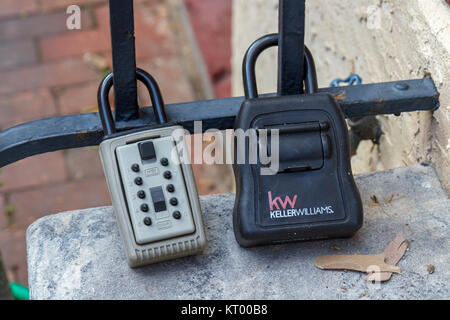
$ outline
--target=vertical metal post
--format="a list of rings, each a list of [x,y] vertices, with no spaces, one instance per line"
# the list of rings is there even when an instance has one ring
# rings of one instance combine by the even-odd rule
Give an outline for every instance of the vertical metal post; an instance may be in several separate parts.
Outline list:
[[[303,93],[303,77],[304,69],[303,65],[304,59],[304,42],[305,20],[305,0],[279,0],[279,30],[278,53],[278,95],[286,95],[299,94]]]
[[[136,73],[135,41],[134,30],[133,0],[110,0],[110,21],[112,50],[113,70],[114,93],[116,121],[137,119],[139,115],[137,92]]]

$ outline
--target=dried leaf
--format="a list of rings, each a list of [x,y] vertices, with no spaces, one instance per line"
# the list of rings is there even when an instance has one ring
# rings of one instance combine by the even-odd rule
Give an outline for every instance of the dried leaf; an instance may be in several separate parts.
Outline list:
[[[376,196],[377,195],[373,195],[370,197],[373,202],[373,203],[378,204],[379,204],[379,202]]]
[[[318,268],[323,269],[345,269],[364,272],[370,272],[370,270],[388,271],[390,272],[399,273],[401,272],[400,268],[395,266],[391,265],[385,263],[385,253],[375,255],[331,255],[321,256],[316,259],[315,264]]]
[[[353,255],[331,255],[321,256],[316,259],[315,264],[319,269],[330,269],[351,270],[363,272],[367,272],[368,274],[364,279],[368,281],[388,281],[393,273],[399,273],[402,271],[396,265],[400,260],[408,249],[408,242],[406,239],[404,234],[398,234],[394,240],[390,242],[383,252],[383,253],[375,255],[361,255],[357,254]],[[378,202],[376,196],[371,197],[372,201]]]
[[[401,259],[407,250],[408,248],[408,243],[406,239],[404,234],[398,234],[394,240],[385,248],[384,253],[386,257],[385,262],[392,265],[396,265]],[[389,280],[393,274],[390,272],[374,272],[368,274],[364,279],[368,281],[374,281],[381,282]]]
[[[370,206],[379,206],[380,204],[377,197],[375,196],[377,195],[372,195],[370,198],[372,201],[373,202],[368,205]]]

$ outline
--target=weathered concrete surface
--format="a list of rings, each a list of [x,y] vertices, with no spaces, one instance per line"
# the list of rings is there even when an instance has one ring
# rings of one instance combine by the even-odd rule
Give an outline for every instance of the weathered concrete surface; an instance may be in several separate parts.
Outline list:
[[[351,239],[306,242],[246,249],[240,248],[234,238],[231,221],[234,194],[227,194],[206,196],[201,199],[209,243],[203,255],[153,265],[138,269],[130,269],[127,265],[111,207],[106,207],[61,213],[41,218],[29,227],[27,235],[29,283],[33,299],[232,299],[419,299],[450,298],[450,238],[450,200],[440,184],[433,169],[429,167],[415,166],[358,176],[357,180],[364,204],[365,220],[363,228]],[[393,275],[390,281],[379,286],[372,285],[363,280],[365,273],[319,270],[313,265],[316,256],[336,253],[332,247],[342,247],[341,253],[360,253],[373,254],[382,252],[399,231],[405,233],[410,248],[399,264],[403,273]],[[426,267],[431,264],[435,266],[435,273],[429,274]],[[375,204],[371,198],[375,194],[380,204]]]
[[[450,192],[450,11],[450,7],[445,0],[354,0],[350,1],[306,0],[307,11],[305,43],[314,54],[320,87],[326,87],[335,78],[345,78],[351,73],[359,73],[365,83],[421,78],[427,75],[431,75],[440,93],[441,108],[435,112],[419,112],[402,114],[399,118],[392,116],[379,116],[384,134],[381,139],[380,146],[376,146],[371,143],[361,145],[353,165],[355,172],[368,172],[376,170],[384,170],[424,162],[433,163],[444,187]],[[241,63],[245,51],[254,40],[267,33],[278,32],[278,0],[233,0],[233,95],[243,95]],[[257,64],[258,85],[261,92],[276,91],[277,50],[273,48],[262,54]]]

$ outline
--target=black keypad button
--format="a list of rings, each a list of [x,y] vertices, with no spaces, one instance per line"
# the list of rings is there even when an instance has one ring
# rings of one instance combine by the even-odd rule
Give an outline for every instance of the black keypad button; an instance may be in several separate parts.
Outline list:
[[[179,203],[178,202],[177,198],[174,197],[170,199],[170,204],[174,206],[175,206]]]
[[[164,195],[163,190],[161,186],[157,187],[155,187],[150,189],[150,191],[155,210],[155,212],[167,211],[166,210],[166,204]]]
[[[175,191],[175,188],[173,184],[168,184],[166,188],[168,192],[172,192],[171,193]]]
[[[140,170],[140,168],[138,164],[133,164],[131,167],[132,171],[137,172],[141,171]]]
[[[144,224],[148,226],[150,226],[152,223],[152,221],[150,217],[146,217],[145,219],[144,217]]]
[[[171,179],[172,175],[170,171],[165,171],[163,174],[164,178],[169,179]]]
[[[173,217],[176,219],[180,219],[181,218],[181,214],[180,211],[177,211],[173,212]]]
[[[161,165],[166,166],[168,166],[169,162],[167,158],[162,158],[160,161]]]
[[[139,143],[139,147],[140,155],[142,160],[150,160],[155,158],[156,156],[155,149],[152,141],[149,141],[145,142]]]
[[[140,208],[141,208],[141,211],[146,212],[150,211],[149,210],[149,206],[146,204],[142,204]]]
[[[140,199],[144,199],[146,196],[145,191],[141,190],[137,192],[137,194]]]
[[[143,183],[143,179],[140,177],[136,177],[134,181],[136,185],[142,185]]]

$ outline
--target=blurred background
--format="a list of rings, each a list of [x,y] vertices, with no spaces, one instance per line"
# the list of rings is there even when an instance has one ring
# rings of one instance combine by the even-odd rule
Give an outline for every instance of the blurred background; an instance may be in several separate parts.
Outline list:
[[[101,78],[111,70],[111,63],[108,0],[1,0],[0,8],[0,130],[25,122],[55,116],[97,111],[96,92]],[[172,103],[219,97],[231,96],[231,0],[164,0],[134,0],[137,65],[154,75],[159,83],[166,103]],[[0,174],[0,247],[9,281],[27,285],[26,249],[25,233],[29,224],[42,216],[62,211],[108,205],[110,201],[96,146],[82,149],[67,150],[35,156],[2,168]],[[226,166],[213,166],[193,165],[200,195],[232,191],[233,177]],[[68,30],[66,26],[67,7],[72,4],[81,6],[81,30]],[[151,105],[146,89],[140,91],[140,105]]]

